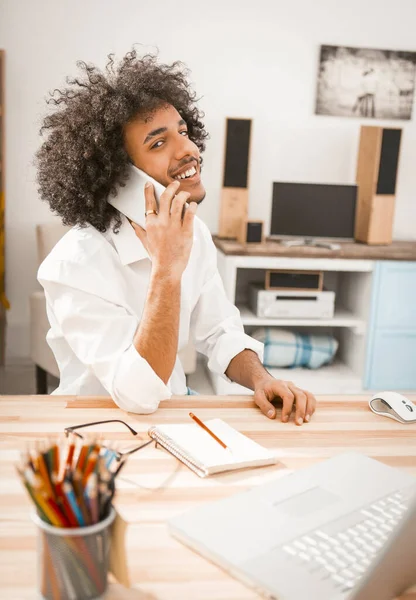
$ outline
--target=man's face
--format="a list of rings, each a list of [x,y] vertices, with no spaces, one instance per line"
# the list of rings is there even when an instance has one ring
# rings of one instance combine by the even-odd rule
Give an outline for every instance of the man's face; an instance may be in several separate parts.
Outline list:
[[[200,177],[199,148],[188,138],[187,125],[173,106],[167,105],[158,109],[151,115],[147,117],[139,116],[125,126],[124,134],[125,146],[127,152],[134,165],[165,186],[176,180],[180,181],[180,191],[185,191],[190,193],[189,201],[200,203],[205,196],[205,190]]]

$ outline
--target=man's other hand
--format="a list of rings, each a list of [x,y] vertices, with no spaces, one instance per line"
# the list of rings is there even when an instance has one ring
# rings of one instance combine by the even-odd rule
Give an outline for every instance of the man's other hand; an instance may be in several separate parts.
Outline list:
[[[271,402],[277,399],[282,402],[281,419],[282,422],[288,422],[293,409],[295,412],[295,424],[301,425],[308,422],[315,411],[316,405],[316,400],[313,394],[305,390],[298,388],[293,382],[274,379],[270,376],[259,381],[256,385],[254,392],[254,399],[256,403],[265,415],[273,420],[276,416],[276,409]]]

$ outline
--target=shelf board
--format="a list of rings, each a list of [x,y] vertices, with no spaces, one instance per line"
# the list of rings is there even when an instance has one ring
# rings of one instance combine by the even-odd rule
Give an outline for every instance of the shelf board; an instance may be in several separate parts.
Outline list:
[[[365,321],[346,309],[336,307],[334,317],[323,319],[308,318],[310,319],[290,318],[272,318],[258,317],[245,305],[236,306],[240,311],[241,318],[244,325],[259,326],[303,326],[326,327],[340,327],[355,328],[362,334],[365,329]]]
[[[334,361],[334,363],[314,370],[302,368],[288,369],[268,369],[273,376],[278,379],[289,379],[295,382],[297,386],[311,391],[316,394],[350,394],[361,393],[363,392],[361,377],[357,376],[347,365],[339,361]]]
[[[276,379],[280,379],[292,381],[299,387],[307,390],[315,394],[331,395],[354,394],[368,393],[363,390],[361,377],[355,373],[345,364],[337,360],[333,363],[314,370],[305,368],[283,369],[272,369],[268,368],[268,370]],[[211,374],[212,383],[216,394],[223,395],[232,394],[230,395],[252,394],[252,391],[235,383],[228,382],[218,376]]]

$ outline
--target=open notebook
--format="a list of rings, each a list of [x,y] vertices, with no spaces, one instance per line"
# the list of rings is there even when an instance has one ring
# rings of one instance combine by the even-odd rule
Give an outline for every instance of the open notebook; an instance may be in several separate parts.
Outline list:
[[[149,429],[149,435],[157,442],[201,477],[205,477],[217,473],[230,470],[268,465],[276,463],[277,459],[273,454],[255,442],[239,432],[220,419],[213,419],[204,422],[227,446],[227,449],[222,448],[207,432],[195,423],[183,424],[170,424],[155,426]]]

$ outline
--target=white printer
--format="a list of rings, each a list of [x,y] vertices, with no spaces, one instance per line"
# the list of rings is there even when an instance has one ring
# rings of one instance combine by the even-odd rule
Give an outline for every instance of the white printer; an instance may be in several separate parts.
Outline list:
[[[322,319],[332,318],[334,314],[335,298],[335,292],[326,290],[318,291],[272,290],[266,290],[262,285],[252,283],[249,287],[249,300],[250,306],[256,316],[261,317],[277,318]]]

